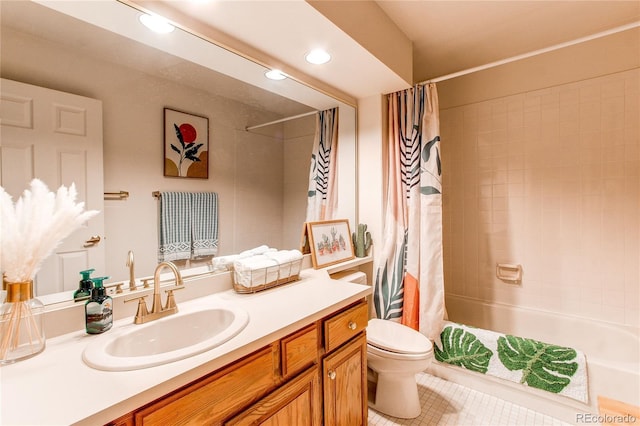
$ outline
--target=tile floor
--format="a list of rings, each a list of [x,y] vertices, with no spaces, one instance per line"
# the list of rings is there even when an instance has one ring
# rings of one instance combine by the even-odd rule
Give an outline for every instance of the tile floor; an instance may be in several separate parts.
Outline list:
[[[564,426],[569,424],[551,417],[454,383],[427,374],[419,373],[417,377],[422,408],[422,414],[418,418],[409,420],[386,416],[369,409],[369,426],[418,425],[427,426],[435,425],[508,426]]]

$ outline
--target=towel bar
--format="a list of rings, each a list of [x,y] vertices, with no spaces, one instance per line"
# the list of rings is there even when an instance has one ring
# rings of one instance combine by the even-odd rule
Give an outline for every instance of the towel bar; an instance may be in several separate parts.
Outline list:
[[[120,191],[118,192],[104,192],[104,199],[107,200],[123,200],[128,198],[129,196],[129,192],[127,191]]]
[[[161,192],[159,191],[153,191],[152,194],[152,196],[156,198],[160,198],[161,196]]]

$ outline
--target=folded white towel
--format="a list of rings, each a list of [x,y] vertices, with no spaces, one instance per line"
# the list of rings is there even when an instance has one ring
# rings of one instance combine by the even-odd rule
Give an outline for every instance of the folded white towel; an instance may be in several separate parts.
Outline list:
[[[215,272],[224,271],[228,271],[233,269],[233,264],[236,259],[238,259],[238,255],[228,255],[226,256],[214,257],[211,262],[212,266],[212,271]]]
[[[299,274],[301,265],[302,253],[298,250],[281,250],[276,252],[268,252],[264,255],[277,261],[280,265],[279,274],[279,278],[284,279]]]
[[[280,264],[300,260],[302,257],[302,253],[298,250],[281,250],[274,252],[268,252],[264,255],[275,260]]]
[[[243,269],[256,269],[274,266],[278,264],[275,260],[268,257],[264,255],[257,255],[238,259],[234,262],[234,266],[238,266]]]
[[[236,283],[245,287],[253,287],[274,282],[278,279],[279,273],[279,264],[275,260],[263,255],[257,255],[249,257],[236,259],[234,264]]]
[[[267,252],[272,251],[276,251],[276,249],[268,247],[267,245],[263,245],[241,252],[238,256],[241,258],[251,257],[252,256],[265,254]]]

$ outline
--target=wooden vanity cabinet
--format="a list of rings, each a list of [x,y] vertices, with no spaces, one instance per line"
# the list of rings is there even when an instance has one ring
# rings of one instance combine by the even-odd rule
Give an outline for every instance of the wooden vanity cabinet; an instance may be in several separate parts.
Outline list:
[[[354,426],[367,424],[366,360],[366,341],[365,330],[368,319],[367,302],[361,301],[295,332],[231,364],[181,388],[111,423],[118,426],[187,425],[221,425],[230,426],[253,425],[293,425],[298,426],[345,425]]]
[[[329,426],[336,425],[365,426],[368,422],[366,363],[367,350],[365,329],[368,323],[368,305],[363,301],[329,318],[324,321],[324,345],[327,352],[322,364],[323,374],[323,395],[324,425]]]
[[[319,355],[318,347],[320,334],[316,323],[314,323],[280,340],[280,346],[282,357],[282,374],[283,378],[287,379],[292,377],[307,367],[318,363]]]
[[[360,335],[327,357],[323,360],[324,394],[324,426],[339,426],[343,425],[358,426],[366,426],[368,421],[366,366],[366,338],[364,334]]]
[[[248,405],[274,388],[279,384],[278,371],[279,352],[278,345],[272,344],[235,363],[197,381],[139,410],[134,413],[135,425],[151,426],[220,424],[225,419],[241,408]]]
[[[322,398],[320,386],[320,380],[318,368],[313,366],[288,383],[267,396],[252,406],[244,410],[235,417],[224,423],[225,426],[271,425],[322,426],[322,412],[319,408],[322,404]]]
[[[135,426],[135,423],[133,413],[129,413],[107,424],[109,426]]]

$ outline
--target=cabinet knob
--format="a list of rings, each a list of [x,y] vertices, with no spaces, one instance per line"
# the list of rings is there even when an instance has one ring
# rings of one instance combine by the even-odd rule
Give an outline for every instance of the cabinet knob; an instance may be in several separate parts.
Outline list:
[[[336,376],[336,372],[334,370],[330,370],[328,373],[328,377],[332,380],[335,380]]]
[[[355,330],[357,328],[357,324],[353,321],[350,321],[348,325],[348,328],[351,330]]]

